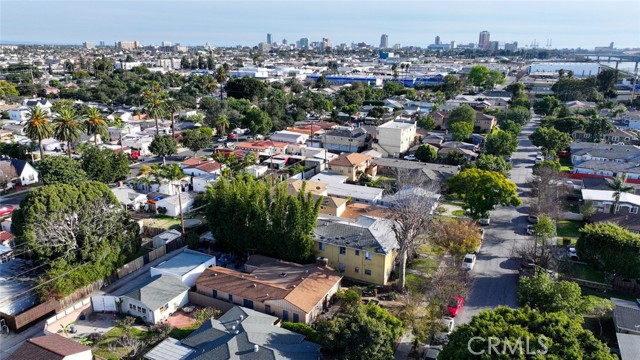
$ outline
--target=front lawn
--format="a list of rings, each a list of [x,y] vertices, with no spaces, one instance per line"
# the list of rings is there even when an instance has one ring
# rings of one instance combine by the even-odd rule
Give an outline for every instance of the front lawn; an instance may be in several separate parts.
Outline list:
[[[575,278],[593,282],[604,283],[606,284],[607,282],[603,273],[592,267],[588,265],[584,264],[572,263],[568,263],[567,274],[572,277]]]
[[[191,333],[197,329],[197,327],[193,326],[188,326],[190,327],[180,328],[173,328],[169,334],[169,336],[178,340],[181,340],[185,338],[191,334]]]
[[[105,337],[101,341],[94,345],[93,353],[106,359],[111,360],[117,360],[122,358],[130,352],[130,348],[125,348],[118,344],[118,340],[124,333],[122,328],[118,327],[114,327],[103,335]],[[138,340],[145,342],[153,335],[149,332],[132,327],[131,332],[132,337]],[[114,345],[110,350],[109,345],[111,342]]]
[[[445,251],[443,247],[434,246],[428,242],[419,246],[418,251],[418,253],[423,254],[430,255],[441,256],[445,255]]]
[[[437,260],[429,258],[422,258],[413,260],[409,263],[408,268],[411,269],[420,271],[425,274],[431,274],[435,272],[439,266],[439,262]]]
[[[422,292],[426,290],[430,282],[426,277],[414,274],[408,273],[406,275],[406,287],[411,293]]]
[[[580,234],[579,231],[583,224],[581,221],[567,220],[561,220],[557,222],[557,237],[579,237]]]

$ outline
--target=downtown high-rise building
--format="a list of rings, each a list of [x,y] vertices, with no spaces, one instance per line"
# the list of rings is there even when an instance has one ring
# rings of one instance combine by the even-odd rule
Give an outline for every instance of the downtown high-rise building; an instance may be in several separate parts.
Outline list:
[[[387,34],[383,34],[381,35],[380,44],[380,48],[382,49],[386,49],[389,47],[388,44],[388,36]]]
[[[267,33],[267,44],[270,45],[272,44],[272,35],[271,33]]]
[[[436,45],[440,45],[441,44],[441,40],[440,36],[436,36],[435,39],[435,43]]]
[[[491,48],[490,33],[487,31],[480,31],[479,36],[478,47],[485,50],[489,50]]]
[[[307,38],[302,38],[297,42],[298,48],[303,49],[308,49],[309,47],[309,39]]]

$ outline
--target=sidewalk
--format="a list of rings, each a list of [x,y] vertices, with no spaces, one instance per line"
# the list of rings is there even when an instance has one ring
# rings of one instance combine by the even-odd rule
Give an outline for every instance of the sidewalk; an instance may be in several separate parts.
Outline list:
[[[398,340],[397,347],[394,354],[394,360],[404,360],[408,359],[410,353],[413,346],[414,335],[412,333],[411,328],[407,328],[404,332],[400,339]]]

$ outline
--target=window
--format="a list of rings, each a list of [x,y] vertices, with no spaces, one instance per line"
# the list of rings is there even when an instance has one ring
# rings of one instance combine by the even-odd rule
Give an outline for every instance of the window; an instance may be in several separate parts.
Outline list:
[[[356,273],[359,273],[359,267],[355,267],[354,270]]]
[[[129,304],[129,308],[132,310],[135,310],[135,306],[133,304]]]
[[[299,315],[297,313],[293,313],[293,322],[299,322]]]
[[[340,247],[340,255],[345,255],[346,253],[346,248],[344,247]]]
[[[271,306],[269,305],[265,305],[265,313],[270,314],[271,314]]]
[[[365,269],[365,275],[369,275],[370,277],[371,273],[371,270],[369,269]]]
[[[283,316],[282,314],[283,320],[284,321],[288,321],[289,319],[289,312],[287,310],[283,310]]]
[[[320,251],[324,251],[325,249],[325,244],[322,242],[317,243],[319,244],[319,249]]]
[[[146,308],[142,308],[142,313],[145,314],[146,314]]]
[[[246,299],[244,299],[243,302],[243,306],[250,309],[253,309],[253,301]]]
[[[355,250],[355,256],[359,256],[360,254],[360,250]]]
[[[372,256],[370,251],[366,251],[365,254],[365,260],[372,260]]]
[[[217,290],[212,290],[212,296],[213,298],[217,298]]]
[[[339,271],[345,271],[346,267],[347,266],[343,263],[339,263]]]
[[[159,312],[163,312],[167,310],[168,308],[168,304],[163,305],[162,308],[161,306],[159,310],[161,311]]]
[[[635,214],[639,213],[638,212],[638,207],[631,207],[630,212],[630,213]]]
[[[231,294],[228,295],[228,300],[229,302],[233,302],[233,295]]]
[[[137,310],[138,312],[142,312],[142,308],[139,306],[137,306]]]

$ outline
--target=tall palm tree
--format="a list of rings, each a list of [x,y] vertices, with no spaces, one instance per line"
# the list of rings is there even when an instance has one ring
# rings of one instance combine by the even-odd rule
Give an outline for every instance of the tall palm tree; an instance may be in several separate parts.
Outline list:
[[[146,100],[144,105],[146,111],[148,115],[153,116],[155,120],[156,134],[159,135],[159,128],[158,121],[161,116],[165,113],[165,105],[164,101],[160,96],[156,94],[156,95],[152,96]]]
[[[81,130],[79,121],[75,111],[69,108],[62,108],[54,120],[54,127],[53,134],[56,139],[67,143],[67,149],[70,159],[71,157],[71,142],[79,139],[81,135]]]
[[[223,87],[226,80],[228,76],[226,70],[224,66],[220,66],[216,71],[215,77],[216,81],[220,84],[220,99],[223,100]]]
[[[44,152],[42,144],[42,140],[51,137],[53,134],[53,129],[46,115],[40,107],[36,105],[29,113],[29,120],[27,120],[25,127],[25,132],[26,136],[32,140],[37,140],[39,145],[40,153],[40,159],[43,159]]]
[[[221,114],[215,121],[215,124],[219,131],[221,136],[225,134],[226,127],[227,128],[230,124],[230,122],[228,118],[225,114]]]
[[[167,180],[171,182],[171,184],[178,187],[178,197],[180,213],[181,225],[182,235],[183,239],[185,235],[184,220],[181,197],[180,180],[185,176],[183,172],[180,168],[178,164],[171,164],[162,168],[160,172],[160,177]]]
[[[627,177],[626,173],[621,176],[616,176],[609,185],[613,192],[612,196],[614,200],[614,205],[610,211],[611,214],[615,213],[616,209],[618,206],[620,199],[622,193],[629,193],[635,190],[633,187],[626,186],[625,184]]]
[[[122,129],[124,128],[124,124],[122,121],[121,117],[118,115],[116,115],[110,125],[118,129],[119,139],[120,148],[120,152],[123,153],[122,134]]]
[[[107,133],[107,124],[98,109],[94,107],[87,107],[85,110],[85,114],[86,118],[83,124],[84,129],[87,135],[91,136],[92,134],[94,137],[94,145],[98,146],[97,145],[97,135],[103,135]]]
[[[175,122],[174,118],[176,113],[177,113],[181,110],[181,106],[180,102],[175,99],[171,98],[167,100],[166,100],[165,104],[166,110],[170,113],[171,119],[171,125],[172,133],[174,140],[175,141],[176,141],[175,134]]]

